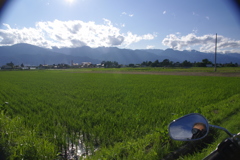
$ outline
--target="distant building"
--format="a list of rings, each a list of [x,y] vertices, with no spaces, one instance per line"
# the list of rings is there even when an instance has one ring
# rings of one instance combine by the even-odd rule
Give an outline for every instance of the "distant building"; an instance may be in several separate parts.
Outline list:
[[[89,62],[82,62],[82,65],[80,66],[84,67],[88,67],[93,63]]]
[[[33,66],[25,66],[20,68],[23,70],[34,70],[38,68],[34,66]]]
[[[213,67],[213,65],[211,64],[206,64],[206,67]]]
[[[30,66],[29,69],[31,70],[35,70],[37,68],[34,66]]]
[[[104,67],[104,64],[96,64],[96,67],[101,68],[99,67]]]
[[[2,69],[12,69],[12,66],[6,65],[5,65],[0,68]]]
[[[26,66],[25,66],[20,68],[23,70],[28,70],[30,68]]]
[[[72,63],[72,66],[78,66],[80,64],[76,63]]]

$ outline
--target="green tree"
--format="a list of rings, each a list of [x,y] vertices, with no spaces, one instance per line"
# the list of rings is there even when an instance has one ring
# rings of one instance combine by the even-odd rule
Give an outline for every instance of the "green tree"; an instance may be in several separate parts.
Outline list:
[[[205,64],[201,62],[196,62],[198,63],[194,63],[194,67],[206,67],[206,64]]]
[[[127,66],[131,67],[135,67],[135,65],[134,64],[130,64]]]
[[[182,62],[182,66],[185,67],[191,67],[192,65],[193,64],[189,61],[186,60]]]
[[[14,64],[15,63],[11,62],[6,64],[7,66],[11,66],[11,68],[14,68]]]
[[[212,62],[207,59],[202,59],[202,63],[207,64],[212,64]]]
[[[153,61],[148,61],[147,64],[147,66],[151,66],[152,62]]]
[[[159,67],[160,65],[159,61],[158,60],[154,61],[151,65],[151,67]]]
[[[141,66],[147,66],[148,61],[147,63],[147,61],[143,61],[141,64]]]
[[[224,67],[238,67],[238,64],[236,63],[234,64],[231,62],[229,63],[224,64]]]
[[[168,59],[164,59],[161,63],[161,66],[165,67],[169,67],[173,65],[173,62]]]
[[[107,68],[119,68],[122,66],[118,64],[119,63],[115,61],[111,62],[113,61],[102,61],[101,65],[102,64],[104,64],[104,67]]]

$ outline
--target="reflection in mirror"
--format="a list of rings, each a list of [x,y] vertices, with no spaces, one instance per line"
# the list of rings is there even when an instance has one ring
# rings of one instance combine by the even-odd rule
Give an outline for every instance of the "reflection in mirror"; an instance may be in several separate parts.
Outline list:
[[[198,140],[203,138],[208,134],[209,126],[207,120],[202,115],[195,113],[191,113],[193,114],[189,114],[178,119],[173,121],[169,126],[169,133],[171,138],[175,140],[186,141]]]

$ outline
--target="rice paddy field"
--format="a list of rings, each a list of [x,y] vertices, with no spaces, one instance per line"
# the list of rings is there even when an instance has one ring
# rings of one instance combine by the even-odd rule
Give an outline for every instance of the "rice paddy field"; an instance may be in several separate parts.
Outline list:
[[[8,102],[8,105],[1,105],[0,125],[0,158],[13,159],[71,159],[75,158],[82,159],[114,160],[121,159],[161,159],[183,144],[170,139],[167,128],[171,121],[186,114],[195,112],[204,115],[213,124],[217,125],[226,124],[231,129],[240,131],[240,124],[232,121],[232,117],[240,113],[240,68],[222,68],[214,72],[207,68],[164,69],[136,68],[119,69],[86,69],[52,70],[14,71],[0,71],[0,103]],[[202,158],[211,152],[214,147],[209,145],[209,149],[190,155],[184,158],[195,159]],[[217,135],[221,139],[221,134]]]

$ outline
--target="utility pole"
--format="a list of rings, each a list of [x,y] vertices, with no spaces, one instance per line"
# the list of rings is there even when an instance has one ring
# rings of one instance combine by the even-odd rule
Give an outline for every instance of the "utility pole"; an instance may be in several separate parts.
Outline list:
[[[217,47],[217,33],[216,33],[215,46],[215,64],[214,71],[216,72],[217,69],[215,68],[217,68],[216,61]]]

